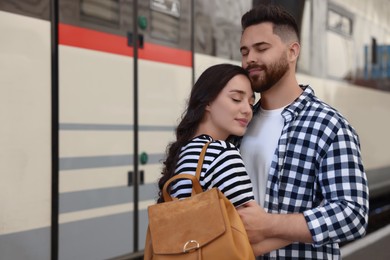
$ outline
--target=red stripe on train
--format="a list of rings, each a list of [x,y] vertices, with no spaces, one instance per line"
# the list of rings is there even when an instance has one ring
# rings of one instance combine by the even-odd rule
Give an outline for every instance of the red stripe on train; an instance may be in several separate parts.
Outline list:
[[[120,36],[88,29],[78,27],[65,24],[59,24],[59,44],[105,52],[129,56],[133,56],[133,48],[127,45],[127,38]],[[138,50],[138,55],[140,59],[142,59],[160,62],[178,65],[192,67],[192,56],[190,51],[182,50],[159,45],[145,42],[143,48]]]

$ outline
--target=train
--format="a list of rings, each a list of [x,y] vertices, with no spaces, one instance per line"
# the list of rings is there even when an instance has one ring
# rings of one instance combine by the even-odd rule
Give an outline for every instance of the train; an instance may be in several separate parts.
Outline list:
[[[239,44],[241,32],[240,20],[242,15],[254,5],[265,1],[239,0],[58,0],[0,0],[0,160],[0,259],[84,259],[133,259],[142,256],[147,226],[147,207],[155,202],[158,190],[157,185],[167,144],[174,139],[174,130],[185,107],[191,86],[204,69],[216,63],[229,63],[240,64]],[[384,0],[361,1],[345,0],[296,0],[275,1],[289,9],[296,17],[301,29],[301,53],[298,63],[298,81],[303,84],[310,84],[318,96],[341,112],[351,123],[359,134],[364,165],[367,173],[371,199],[387,193],[390,186],[390,123],[388,115],[390,111],[390,17],[390,8]]]

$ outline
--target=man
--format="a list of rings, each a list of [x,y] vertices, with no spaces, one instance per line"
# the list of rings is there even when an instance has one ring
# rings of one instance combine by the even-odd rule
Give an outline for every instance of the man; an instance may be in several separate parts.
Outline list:
[[[281,241],[281,246],[288,244],[287,246],[264,255],[264,259],[340,259],[339,242],[359,238],[365,234],[368,218],[368,189],[366,176],[361,160],[359,139],[355,131],[344,117],[337,111],[317,98],[310,86],[299,85],[296,78],[296,65],[300,50],[298,27],[293,17],[283,9],[274,5],[260,5],[247,12],[242,18],[243,31],[241,41],[242,66],[249,71],[254,91],[261,93],[261,99],[255,107],[255,113],[247,132],[241,143],[241,152],[249,174],[253,182],[256,200],[263,208],[254,203],[239,210],[255,252],[261,252],[261,241],[272,239]]]

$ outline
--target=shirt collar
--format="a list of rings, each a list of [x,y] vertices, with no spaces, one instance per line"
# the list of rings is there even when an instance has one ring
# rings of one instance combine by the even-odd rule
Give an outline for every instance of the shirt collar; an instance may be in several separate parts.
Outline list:
[[[311,99],[314,95],[314,90],[308,85],[299,85],[302,89],[303,91],[300,96],[289,105],[286,107],[282,113],[282,115],[285,119],[287,123],[295,119],[306,106]]]
[[[309,101],[314,95],[314,90],[309,86],[311,85],[299,85],[302,89],[303,91],[300,96],[289,105],[283,110],[282,115],[285,119],[287,123],[291,121],[298,116],[301,111],[302,111]],[[257,114],[258,113],[260,109],[261,99],[255,105],[253,109],[253,114]]]

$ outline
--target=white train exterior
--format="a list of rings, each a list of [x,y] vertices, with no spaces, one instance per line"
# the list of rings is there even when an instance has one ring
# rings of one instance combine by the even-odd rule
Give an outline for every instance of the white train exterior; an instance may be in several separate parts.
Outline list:
[[[193,81],[207,67],[216,63],[227,62],[240,64],[239,42],[241,31],[239,17],[253,5],[251,0],[141,0],[58,0],[20,1],[0,0],[0,209],[0,259],[109,259],[124,255],[137,257],[142,252],[147,224],[147,206],[155,202],[157,191],[156,182],[159,176],[166,146],[174,137],[174,128],[182,112]],[[359,133],[363,158],[369,180],[371,197],[382,195],[390,185],[390,133],[390,92],[386,91],[390,77],[390,36],[390,8],[386,0],[361,1],[345,0],[302,0],[301,23],[302,51],[298,67],[298,78],[301,83],[311,84],[317,95],[345,115]],[[134,50],[133,38],[139,38],[139,48]],[[140,36],[134,37],[134,24]],[[52,39],[58,31],[58,42]],[[375,86],[370,88],[356,84]]]

